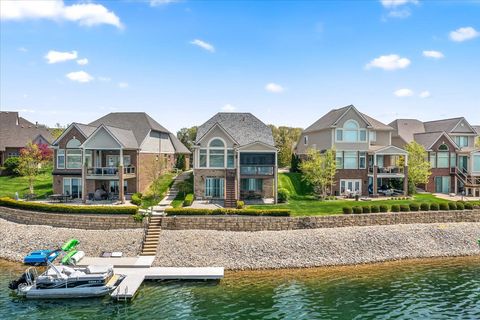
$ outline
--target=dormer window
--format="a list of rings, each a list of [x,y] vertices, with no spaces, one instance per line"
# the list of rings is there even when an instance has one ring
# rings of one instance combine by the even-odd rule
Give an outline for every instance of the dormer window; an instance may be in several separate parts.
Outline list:
[[[342,128],[336,128],[336,142],[367,142],[367,136],[366,129],[361,129],[357,121],[352,119],[345,122]]]

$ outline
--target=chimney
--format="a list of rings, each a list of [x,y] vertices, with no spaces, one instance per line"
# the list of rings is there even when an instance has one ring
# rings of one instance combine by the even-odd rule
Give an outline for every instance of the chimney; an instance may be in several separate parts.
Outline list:
[[[35,126],[37,129],[38,127],[38,121],[36,121]]]

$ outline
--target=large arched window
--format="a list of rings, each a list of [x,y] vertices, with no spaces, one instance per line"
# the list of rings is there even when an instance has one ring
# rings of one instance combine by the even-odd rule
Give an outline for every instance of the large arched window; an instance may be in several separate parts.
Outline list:
[[[448,151],[449,149],[449,147],[445,144],[443,144],[439,146],[438,150],[441,151]]]
[[[449,149],[447,145],[445,144],[443,144],[438,147],[437,160],[437,168],[448,168],[449,166],[449,160],[450,156],[448,151]]]
[[[361,129],[357,121],[350,119],[345,122],[342,128],[336,128],[336,142],[366,142],[366,129]]]
[[[224,142],[221,140],[217,138],[216,138],[212,140],[211,141],[209,145],[210,148],[224,148],[225,146]]]
[[[76,149],[80,147],[81,143],[79,140],[74,137],[68,141],[66,145],[66,148],[71,149]]]
[[[208,149],[209,153],[209,167],[216,168],[224,168],[225,166],[225,144],[222,140],[218,138],[215,138],[210,141]]]

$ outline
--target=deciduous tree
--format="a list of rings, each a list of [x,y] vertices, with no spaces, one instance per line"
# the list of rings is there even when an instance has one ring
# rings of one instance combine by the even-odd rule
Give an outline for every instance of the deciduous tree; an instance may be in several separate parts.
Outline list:
[[[313,149],[309,149],[307,152],[307,158],[300,163],[300,168],[303,175],[303,179],[313,186],[315,192],[323,197],[327,196],[328,191],[331,193],[335,183],[336,165],[335,150],[331,149],[323,153],[321,153]]]
[[[42,162],[45,161],[39,148],[35,143],[29,142],[25,148],[20,149],[20,154],[18,167],[18,171],[20,175],[27,177],[29,185],[29,191],[32,195],[34,192],[34,184],[36,176],[39,174]]]
[[[414,193],[416,188],[420,185],[428,183],[429,178],[431,174],[431,167],[430,163],[427,158],[427,153],[424,147],[416,142],[412,141],[405,146],[405,149],[408,153],[408,171],[409,193]]]

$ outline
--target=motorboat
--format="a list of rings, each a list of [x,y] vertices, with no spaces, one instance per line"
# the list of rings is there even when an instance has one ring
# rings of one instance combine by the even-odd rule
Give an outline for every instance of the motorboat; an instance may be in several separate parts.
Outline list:
[[[56,266],[47,260],[48,269],[43,273],[38,275],[37,270],[33,267],[28,268],[20,278],[11,282],[9,288],[16,291],[18,295],[30,299],[46,299],[69,298],[85,298],[105,296],[115,290],[125,277],[124,275],[114,274],[113,266],[93,266],[82,267]]]
[[[46,265],[46,261],[53,262],[61,252],[60,250],[35,250],[37,251],[30,252],[24,259],[24,264],[31,265],[35,266]]]

